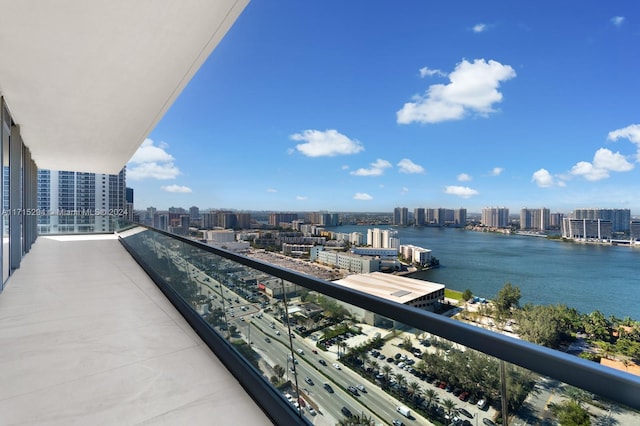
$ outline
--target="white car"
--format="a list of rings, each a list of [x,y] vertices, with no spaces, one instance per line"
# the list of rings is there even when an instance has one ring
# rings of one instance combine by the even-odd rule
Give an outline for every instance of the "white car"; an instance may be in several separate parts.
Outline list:
[[[337,363],[333,363],[332,366],[338,370],[341,370],[341,366]]]

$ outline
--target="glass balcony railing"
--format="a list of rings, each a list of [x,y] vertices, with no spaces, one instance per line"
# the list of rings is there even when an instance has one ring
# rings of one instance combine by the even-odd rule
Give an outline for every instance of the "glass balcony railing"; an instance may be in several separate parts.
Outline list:
[[[152,229],[121,222],[118,234],[122,243],[276,424],[444,424],[555,424],[566,416],[585,415],[600,424],[640,424],[640,379],[636,376],[447,317],[393,302],[277,266]]]

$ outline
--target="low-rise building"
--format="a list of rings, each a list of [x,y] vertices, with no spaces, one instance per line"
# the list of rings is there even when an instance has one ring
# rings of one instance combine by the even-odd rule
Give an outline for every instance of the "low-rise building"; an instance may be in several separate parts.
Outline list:
[[[351,275],[336,281],[334,283],[359,291],[380,297],[389,300],[426,310],[433,311],[440,303],[444,302],[444,295],[445,285],[437,283],[405,277],[377,272],[367,274]],[[401,328],[402,324],[397,324],[392,320],[374,313],[355,306],[343,303],[345,307],[362,322],[376,326]]]

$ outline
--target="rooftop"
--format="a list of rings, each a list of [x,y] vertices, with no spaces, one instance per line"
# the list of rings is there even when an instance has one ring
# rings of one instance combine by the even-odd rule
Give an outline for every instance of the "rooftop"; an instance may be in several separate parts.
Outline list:
[[[428,295],[436,291],[443,290],[445,285],[432,282],[378,272],[373,272],[365,274],[350,275],[340,280],[334,281],[334,283],[392,301],[402,303],[406,303],[420,297]]]

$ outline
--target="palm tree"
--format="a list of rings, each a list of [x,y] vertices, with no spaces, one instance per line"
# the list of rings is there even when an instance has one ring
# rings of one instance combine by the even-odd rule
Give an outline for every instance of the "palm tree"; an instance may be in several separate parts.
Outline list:
[[[432,403],[437,403],[439,399],[438,393],[435,390],[435,389],[429,388],[425,390],[424,395],[425,398],[427,402],[427,408],[429,408]]]
[[[456,404],[452,399],[448,398],[443,400],[443,406],[445,409],[447,416],[448,414],[449,419],[451,419],[453,411],[454,411],[457,405]]]
[[[394,377],[396,381],[397,384],[402,388],[406,386],[406,380],[405,376],[401,373],[397,373]]]
[[[391,366],[385,365],[382,367],[382,371],[386,381],[390,380],[389,379],[390,374],[392,370]]]
[[[374,359],[370,361],[370,366],[374,372],[379,370],[379,365],[378,361]]]
[[[416,381],[411,381],[408,385],[408,393],[414,398],[415,398],[419,397],[421,392],[421,388],[420,384]]]

